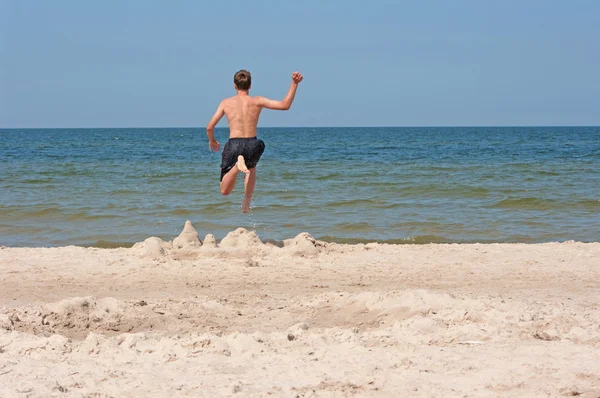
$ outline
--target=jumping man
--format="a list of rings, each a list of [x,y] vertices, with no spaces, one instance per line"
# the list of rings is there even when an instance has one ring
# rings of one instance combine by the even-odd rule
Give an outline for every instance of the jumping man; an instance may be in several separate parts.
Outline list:
[[[256,180],[256,167],[265,149],[265,143],[256,137],[257,126],[260,114],[263,108],[278,110],[287,110],[291,107],[299,83],[303,80],[303,76],[298,72],[292,73],[292,83],[284,99],[280,101],[268,99],[264,97],[252,97],[248,94],[251,87],[251,73],[245,70],[241,70],[234,75],[234,87],[237,93],[235,96],[225,99],[221,102],[206,128],[209,141],[209,150],[220,151],[220,145],[214,136],[214,128],[223,116],[227,116],[230,132],[230,138],[224,146],[222,154],[220,191],[224,195],[229,195],[234,189],[238,172],[246,173],[245,182],[244,200],[242,206],[242,212],[247,213],[250,208],[250,203]]]

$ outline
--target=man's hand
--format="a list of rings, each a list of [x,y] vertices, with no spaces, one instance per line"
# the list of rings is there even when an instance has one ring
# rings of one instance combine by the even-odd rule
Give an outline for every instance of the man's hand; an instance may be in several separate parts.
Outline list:
[[[215,141],[209,141],[209,150],[211,151],[218,152],[220,149],[220,145],[218,141],[214,140]]]
[[[294,72],[292,75],[292,79],[294,83],[298,84],[299,83],[303,80],[303,76],[302,74],[298,72]]]

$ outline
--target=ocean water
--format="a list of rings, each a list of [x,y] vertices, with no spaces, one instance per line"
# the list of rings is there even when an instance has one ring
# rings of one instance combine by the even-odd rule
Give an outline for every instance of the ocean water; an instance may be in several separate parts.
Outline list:
[[[257,170],[258,180],[250,214],[242,214],[243,180],[241,174],[234,192],[226,198],[219,193],[220,154],[209,152],[204,129],[189,128],[0,130],[0,245],[34,247],[72,245],[109,247],[126,246],[154,235],[169,240],[178,235],[187,219],[193,222],[201,237],[210,232],[219,239],[239,226],[256,231],[262,239],[284,240],[305,231],[322,240],[341,242],[427,243],[432,242],[497,242],[600,241],[600,127],[546,127],[454,128],[261,128],[258,134],[267,147]],[[227,141],[228,129],[220,129],[215,133],[222,146]]]

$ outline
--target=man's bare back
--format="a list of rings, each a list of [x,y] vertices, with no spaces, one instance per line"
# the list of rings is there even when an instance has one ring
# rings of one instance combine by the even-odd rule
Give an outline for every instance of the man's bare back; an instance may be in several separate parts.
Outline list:
[[[262,141],[256,139],[258,122],[262,109],[288,110],[293,102],[298,85],[304,78],[299,72],[292,73],[292,82],[287,94],[282,101],[273,100],[263,97],[252,97],[248,94],[251,87],[251,77],[248,71],[238,71],[234,77],[234,87],[237,92],[235,96],[222,100],[207,127],[207,133],[209,140],[209,150],[219,151],[220,143],[214,138],[214,128],[225,114],[228,121],[230,132],[230,137],[223,150],[221,169],[221,193],[226,196],[234,189],[238,171],[246,173],[245,186],[245,197],[242,209],[245,213],[249,211],[250,201],[256,181],[256,166],[265,147]]]
[[[260,97],[252,97],[246,92],[241,92],[240,94],[226,99],[221,102],[224,113],[228,121],[230,132],[230,138],[247,138],[256,136],[256,130],[260,114],[263,108],[261,105]]]

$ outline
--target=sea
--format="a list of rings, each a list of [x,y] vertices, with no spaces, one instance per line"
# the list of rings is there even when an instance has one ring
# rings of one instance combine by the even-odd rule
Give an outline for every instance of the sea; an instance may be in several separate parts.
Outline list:
[[[59,246],[128,247],[153,235],[169,241],[179,234],[186,220],[191,220],[202,240],[208,232],[219,239],[239,227],[255,231],[262,240],[281,241],[306,231],[319,240],[343,243],[375,242],[401,244],[454,243],[533,243],[570,241],[600,242],[600,127],[416,127],[312,128],[259,128],[258,136],[267,146],[257,169],[257,183],[250,214],[242,214],[243,177],[241,173],[232,195],[221,196],[219,187],[221,153],[210,152],[204,128],[0,129],[0,247],[50,247]],[[223,147],[228,138],[228,129],[216,129],[217,138]]]

